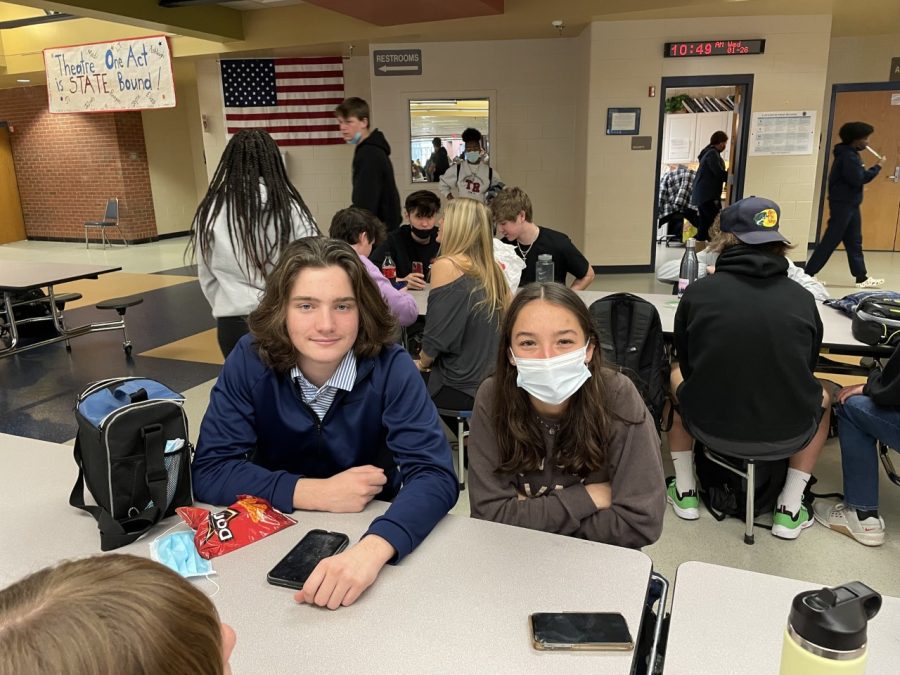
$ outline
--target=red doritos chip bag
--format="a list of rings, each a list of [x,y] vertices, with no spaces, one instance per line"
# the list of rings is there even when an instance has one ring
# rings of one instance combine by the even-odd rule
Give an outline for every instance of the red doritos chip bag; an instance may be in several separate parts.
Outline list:
[[[238,495],[238,501],[224,510],[215,512],[193,507],[180,507],[175,510],[180,516],[195,532],[194,541],[199,555],[205,559],[209,559],[222,555],[263,538],[293,524],[297,521],[275,509],[264,499],[247,495]]]

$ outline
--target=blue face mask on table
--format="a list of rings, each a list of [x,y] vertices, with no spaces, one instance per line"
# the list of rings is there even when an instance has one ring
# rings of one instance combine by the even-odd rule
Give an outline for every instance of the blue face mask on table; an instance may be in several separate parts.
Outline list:
[[[150,553],[152,559],[166,566],[186,578],[209,575],[214,573],[211,562],[203,558],[198,554],[194,541],[194,531],[186,530],[159,537],[150,543]]]

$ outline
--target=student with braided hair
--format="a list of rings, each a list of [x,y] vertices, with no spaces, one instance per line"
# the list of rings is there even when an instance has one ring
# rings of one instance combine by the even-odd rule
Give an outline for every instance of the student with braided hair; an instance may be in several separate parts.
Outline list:
[[[201,287],[216,319],[219,346],[226,358],[240,338],[248,332],[246,318],[257,306],[265,288],[265,277],[274,267],[283,249],[293,240],[320,234],[313,217],[301,196],[288,177],[276,143],[267,132],[256,129],[244,129],[235,134],[226,146],[207,193],[201,202],[193,219],[189,249],[196,256]]]

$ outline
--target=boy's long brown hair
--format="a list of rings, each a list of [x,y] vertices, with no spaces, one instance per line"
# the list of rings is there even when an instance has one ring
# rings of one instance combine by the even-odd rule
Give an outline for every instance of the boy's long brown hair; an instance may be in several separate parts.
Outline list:
[[[533,283],[526,286],[515,295],[504,317],[496,369],[493,408],[500,462],[497,473],[515,473],[539,470],[545,455],[545,442],[537,414],[526,391],[517,386],[517,369],[510,361],[513,330],[519,314],[526,305],[537,300],[542,300],[568,310],[576,317],[581,329],[594,348],[588,367],[592,375],[577,392],[570,397],[556,437],[554,462],[569,473],[583,477],[603,467],[606,460],[605,446],[609,440],[611,417],[607,402],[607,380],[611,372],[603,366],[599,338],[592,324],[587,306],[575,292],[560,283]]]
[[[306,268],[339,267],[348,275],[358,307],[359,315],[358,335],[353,348],[356,357],[374,357],[393,342],[392,336],[396,326],[396,321],[355,250],[347,242],[321,237],[306,237],[293,242],[286,248],[274,270],[267,278],[265,293],[257,309],[250,314],[248,323],[261,359],[265,365],[281,373],[289,372],[298,363],[298,354],[288,333],[286,325],[287,307],[296,277]]]

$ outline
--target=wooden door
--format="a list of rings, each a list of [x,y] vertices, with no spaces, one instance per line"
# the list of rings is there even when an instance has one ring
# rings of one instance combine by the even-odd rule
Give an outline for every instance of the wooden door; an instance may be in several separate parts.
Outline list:
[[[8,129],[4,125],[0,130],[0,244],[27,239],[24,224]]]
[[[872,125],[876,130],[870,138],[870,146],[886,157],[881,173],[864,188],[864,199],[861,209],[864,250],[881,251],[900,251],[900,147],[900,82],[896,90],[847,92],[839,92],[836,97],[835,109],[831,124],[833,145],[840,142],[838,131],[844,123],[852,121],[863,121]],[[877,161],[871,153],[864,151],[859,154],[867,168]],[[827,225],[829,212],[827,200],[824,205],[820,236]],[[826,171],[830,170],[834,154],[829,154]]]

